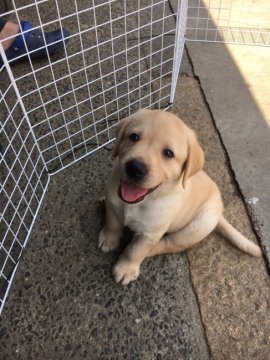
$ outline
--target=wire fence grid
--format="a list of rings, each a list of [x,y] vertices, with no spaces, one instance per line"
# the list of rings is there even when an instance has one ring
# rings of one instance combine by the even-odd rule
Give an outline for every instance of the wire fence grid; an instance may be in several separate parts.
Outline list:
[[[188,41],[197,41],[227,43],[266,46],[270,46],[270,2],[267,0],[195,0],[189,0],[187,19],[187,27],[186,36]]]

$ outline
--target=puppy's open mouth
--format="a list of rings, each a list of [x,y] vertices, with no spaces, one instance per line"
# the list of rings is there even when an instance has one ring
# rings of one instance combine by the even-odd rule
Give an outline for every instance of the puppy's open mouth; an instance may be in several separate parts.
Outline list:
[[[150,189],[146,189],[138,186],[129,182],[128,182],[121,180],[120,183],[118,192],[121,199],[125,202],[131,204],[137,203],[141,201],[145,198],[145,196],[154,191],[159,185],[155,187]]]

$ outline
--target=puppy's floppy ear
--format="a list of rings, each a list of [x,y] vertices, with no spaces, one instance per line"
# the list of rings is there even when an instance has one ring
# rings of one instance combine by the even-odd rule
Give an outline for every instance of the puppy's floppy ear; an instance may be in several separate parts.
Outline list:
[[[183,187],[185,188],[188,178],[189,178],[196,173],[202,169],[204,164],[204,154],[202,149],[198,142],[198,141],[195,134],[192,130],[189,131],[188,140],[188,156],[185,164],[183,180]]]
[[[116,128],[116,141],[114,145],[113,153],[113,157],[119,156],[118,155],[119,146],[123,138],[126,127],[130,121],[130,118],[125,118],[121,120],[120,121]]]

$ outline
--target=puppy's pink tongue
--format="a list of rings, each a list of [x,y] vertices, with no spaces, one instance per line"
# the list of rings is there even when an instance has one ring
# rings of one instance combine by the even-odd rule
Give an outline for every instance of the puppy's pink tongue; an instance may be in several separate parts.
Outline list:
[[[133,202],[144,196],[147,192],[147,189],[144,189],[133,184],[123,181],[121,181],[120,186],[121,195],[124,200],[128,202]]]

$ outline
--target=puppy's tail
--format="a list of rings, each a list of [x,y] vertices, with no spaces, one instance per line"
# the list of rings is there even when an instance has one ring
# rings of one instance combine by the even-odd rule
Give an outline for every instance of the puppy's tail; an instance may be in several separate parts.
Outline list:
[[[232,243],[241,250],[253,256],[260,257],[262,257],[262,252],[259,246],[258,246],[249,240],[245,237],[238,231],[222,216],[219,221],[216,228],[218,231]]]

